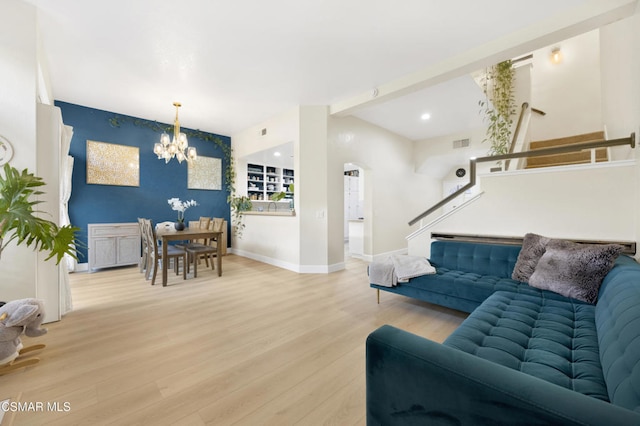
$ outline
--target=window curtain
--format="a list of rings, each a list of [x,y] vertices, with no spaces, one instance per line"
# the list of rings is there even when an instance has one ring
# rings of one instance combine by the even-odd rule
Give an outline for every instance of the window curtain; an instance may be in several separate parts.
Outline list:
[[[70,224],[68,205],[72,189],[72,177],[74,161],[73,157],[69,155],[70,144],[73,133],[73,127],[64,125],[61,129],[60,174],[60,225],[63,226]],[[76,260],[66,254],[65,257],[61,262],[60,273],[61,277],[60,292],[60,313],[64,314],[72,310],[72,300],[69,281],[69,273],[76,270]]]

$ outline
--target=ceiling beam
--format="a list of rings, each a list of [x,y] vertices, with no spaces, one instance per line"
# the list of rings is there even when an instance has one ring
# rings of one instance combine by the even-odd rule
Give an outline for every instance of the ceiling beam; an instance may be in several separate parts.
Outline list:
[[[330,115],[345,116],[363,108],[379,104],[484,68],[493,64],[525,54],[552,44],[587,32],[632,15],[640,8],[640,0],[592,0],[582,5],[525,28],[437,63],[424,69],[373,88],[368,91],[345,100],[330,105]]]

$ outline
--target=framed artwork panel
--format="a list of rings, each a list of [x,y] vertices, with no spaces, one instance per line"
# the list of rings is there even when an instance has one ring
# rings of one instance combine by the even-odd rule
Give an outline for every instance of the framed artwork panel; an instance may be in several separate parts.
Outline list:
[[[95,184],[121,186],[132,186],[139,187],[139,148],[130,146],[87,140],[86,144],[87,184]]]
[[[188,163],[188,189],[218,190],[222,190],[222,162],[220,158],[199,156],[196,159]]]

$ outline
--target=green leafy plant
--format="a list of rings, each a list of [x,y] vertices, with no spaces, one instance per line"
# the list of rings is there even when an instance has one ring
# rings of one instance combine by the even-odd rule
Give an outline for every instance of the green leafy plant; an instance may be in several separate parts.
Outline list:
[[[516,112],[516,107],[514,91],[515,89],[515,71],[510,60],[506,60],[488,68],[482,81],[482,87],[485,94],[485,100],[479,101],[480,111],[484,115],[484,119],[488,125],[486,136],[483,142],[488,141],[491,143],[489,155],[499,155],[508,153],[511,140],[511,129],[513,122],[513,118]]]
[[[243,213],[246,211],[250,211],[253,207],[251,200],[246,196],[240,196],[238,197],[232,197],[231,200],[232,217],[235,224],[235,228],[234,230],[235,234],[238,238],[242,238],[243,231],[245,227],[243,220]]]
[[[285,198],[286,194],[287,193],[280,191],[282,192],[276,192],[272,194],[271,193],[270,199],[273,201],[279,201]]]
[[[25,169],[21,172],[7,164],[3,167],[4,175],[0,177],[0,258],[3,251],[11,241],[16,240],[17,245],[24,244],[31,246],[38,251],[49,251],[49,255],[46,260],[56,257],[56,264],[60,263],[64,255],[68,254],[77,260],[75,233],[80,229],[69,225],[60,227],[53,222],[37,216],[41,212],[33,209],[40,201],[30,199],[31,197],[43,194],[38,188],[45,185],[43,179],[32,174]]]

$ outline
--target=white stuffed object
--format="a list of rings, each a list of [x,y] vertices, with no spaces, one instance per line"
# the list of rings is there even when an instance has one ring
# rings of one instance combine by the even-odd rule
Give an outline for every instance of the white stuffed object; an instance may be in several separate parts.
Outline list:
[[[44,304],[40,299],[28,298],[9,302],[0,307],[0,366],[11,363],[18,357],[23,346],[20,337],[23,334],[30,337],[35,337],[43,335],[47,333],[47,329],[40,327],[44,318]]]

